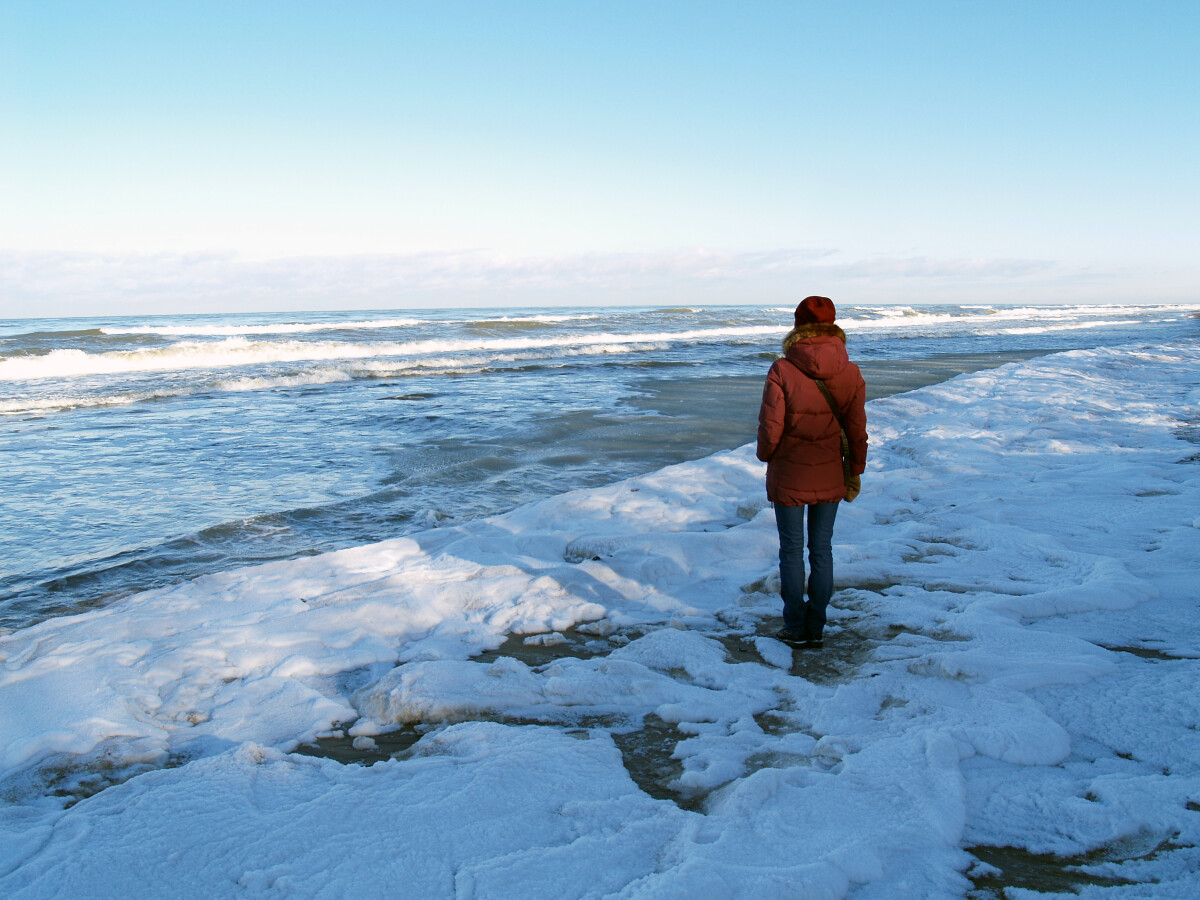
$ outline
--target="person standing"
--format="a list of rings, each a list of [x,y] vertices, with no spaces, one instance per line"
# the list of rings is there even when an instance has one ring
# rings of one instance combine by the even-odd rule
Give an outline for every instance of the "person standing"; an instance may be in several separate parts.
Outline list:
[[[849,440],[850,471],[857,476],[865,470],[867,447],[864,380],[858,366],[848,359],[845,332],[835,323],[836,309],[829,297],[809,296],[795,310],[794,327],[783,340],[784,356],[772,364],[764,386],[757,433],[757,458],[767,463],[766,492],[775,510],[780,546],[779,556],[784,627],[776,636],[793,647],[821,648],[827,607],[833,591],[832,535],[838,507],[847,492],[842,450],[842,428],[831,406],[836,405]],[[805,600],[805,534],[806,518],[809,573]]]

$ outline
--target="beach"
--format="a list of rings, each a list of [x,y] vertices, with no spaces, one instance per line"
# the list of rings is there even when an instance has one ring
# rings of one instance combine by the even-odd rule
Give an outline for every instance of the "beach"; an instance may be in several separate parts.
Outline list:
[[[597,486],[745,443],[753,435],[760,385],[792,313],[769,307],[636,309],[423,311],[0,321],[0,492],[0,629],[20,627],[41,617],[95,608],[136,592],[239,566],[356,546],[453,520],[463,521],[581,487]],[[1020,355],[1171,339],[1195,328],[1186,307],[847,307],[841,312],[853,358],[866,368],[872,398]]]
[[[872,448],[861,497],[841,507],[834,536],[836,587],[825,651],[794,651],[772,638],[780,616],[774,523],[750,440],[773,334],[729,336],[679,362],[688,376],[608,382],[614,405],[542,410],[536,460],[522,460],[514,443],[470,457],[472,481],[491,459],[500,478],[545,469],[531,497],[497,488],[498,511],[466,515],[450,503],[396,524],[400,535],[248,565],[221,564],[144,588],[128,573],[120,595],[73,616],[31,611],[1,638],[0,885],[6,896],[435,896],[1023,897],[1054,889],[1094,897],[1185,897],[1200,873],[1200,625],[1197,621],[1200,473],[1196,466],[1200,349],[1185,310],[1168,340],[1150,326],[1071,346],[1082,327],[1054,329],[989,352],[946,341],[949,316],[872,345],[868,317],[859,332]],[[736,359],[714,375],[701,374],[745,337]],[[654,359],[681,352],[658,331]]]
[[[4,3],[0,21],[0,900],[1182,900],[1200,897],[1200,97],[1200,3],[469,3]]]

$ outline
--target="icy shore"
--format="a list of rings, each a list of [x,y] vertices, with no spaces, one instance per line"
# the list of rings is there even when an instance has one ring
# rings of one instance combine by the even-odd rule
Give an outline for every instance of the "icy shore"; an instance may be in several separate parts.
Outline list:
[[[1075,351],[969,375],[868,406],[872,456],[859,501],[841,508],[834,540],[838,590],[826,655],[847,664],[827,678],[769,636],[778,614],[774,521],[750,447],[530,505],[500,517],[315,557],[212,575],[76,617],[54,619],[0,638],[0,892],[9,897],[475,896],[961,897],[990,870],[965,848],[987,845],[1072,857],[1098,850],[1081,880],[1085,896],[1181,897],[1200,886],[1200,447],[1200,350],[1193,345],[1157,349]],[[288,752],[340,730],[362,747],[402,726],[426,733],[409,751],[366,768]],[[658,798],[644,792],[626,767],[629,736],[651,725],[673,742],[675,772]],[[516,633],[543,651],[543,662],[494,652]]]

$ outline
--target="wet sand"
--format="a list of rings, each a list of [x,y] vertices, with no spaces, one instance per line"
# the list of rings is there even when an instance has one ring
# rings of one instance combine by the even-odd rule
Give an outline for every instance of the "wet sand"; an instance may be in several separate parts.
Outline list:
[[[858,362],[867,386],[867,401],[893,395],[944,381],[959,375],[1038,357],[1061,351],[1051,350],[981,354],[948,354],[923,359]],[[667,414],[681,414],[697,408],[697,404],[719,402],[723,405],[752,401],[756,412],[763,384],[769,365],[764,361],[762,376],[677,379],[673,381],[646,381],[643,388],[656,396],[647,405]]]
[[[644,421],[639,424],[637,435],[625,435],[632,447],[653,442],[673,456],[671,462],[700,457],[719,450],[737,447],[755,439],[761,394],[769,363],[764,361],[762,374],[754,376],[682,378],[646,381],[640,386],[643,394],[629,399],[626,404],[640,411],[657,413],[668,420],[662,422]],[[1052,350],[985,354],[949,354],[924,359],[859,362],[866,384],[868,401],[924,387],[964,374],[1057,352]]]

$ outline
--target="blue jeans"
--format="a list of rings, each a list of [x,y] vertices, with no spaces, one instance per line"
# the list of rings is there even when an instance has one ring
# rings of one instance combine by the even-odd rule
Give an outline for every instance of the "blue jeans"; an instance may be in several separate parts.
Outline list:
[[[838,502],[798,506],[774,504],[780,547],[779,555],[784,624],[787,629],[812,637],[820,637],[826,622],[826,610],[833,591],[832,537]],[[808,555],[810,574],[808,581],[808,598],[805,602],[805,568],[804,547],[806,510],[808,523]]]

